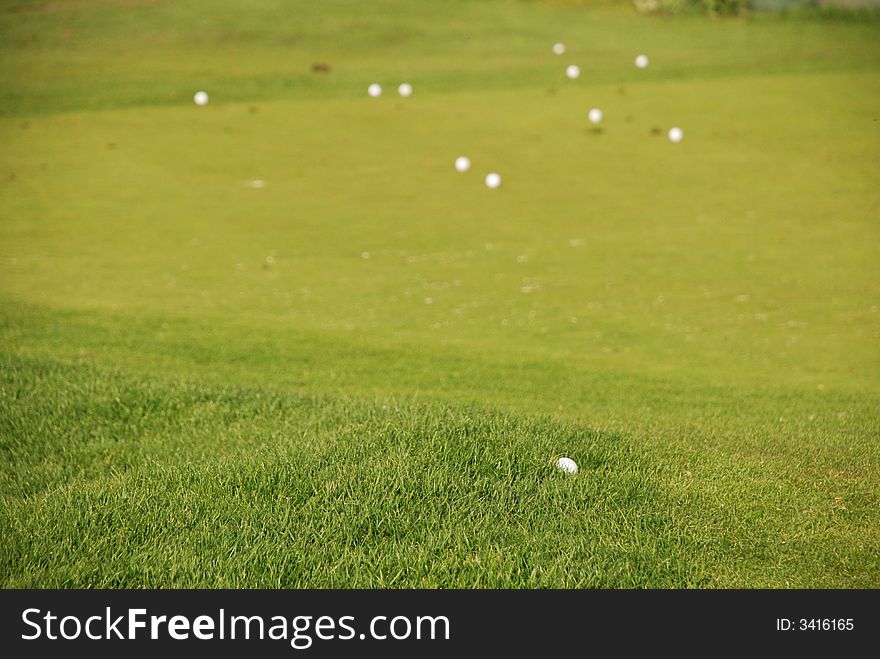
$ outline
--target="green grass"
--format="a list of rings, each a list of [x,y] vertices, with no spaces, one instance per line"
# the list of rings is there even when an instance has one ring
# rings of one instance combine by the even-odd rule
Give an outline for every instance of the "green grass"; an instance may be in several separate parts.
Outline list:
[[[880,192],[880,20],[818,20],[810,14],[729,19],[638,16],[630,5],[484,1],[280,2],[12,2],[0,8],[0,139],[0,585],[17,587],[880,587]],[[573,456],[582,469],[571,478],[551,466],[559,455]],[[588,129],[585,112],[596,105],[606,112],[601,133]],[[496,169],[505,179],[500,191],[487,191],[481,177]],[[416,88],[412,99],[397,99],[393,89],[405,79]],[[678,146],[659,135],[675,124],[686,133]],[[450,166],[464,152],[475,166],[464,176]],[[570,61],[584,69],[577,83],[560,75]],[[190,102],[197,88],[212,94],[204,109]],[[631,65],[640,51],[652,57],[645,72]],[[364,92],[376,80],[386,88],[379,100]],[[314,61],[329,62],[331,74],[311,73]],[[560,59],[549,51],[561,39],[570,51]]]

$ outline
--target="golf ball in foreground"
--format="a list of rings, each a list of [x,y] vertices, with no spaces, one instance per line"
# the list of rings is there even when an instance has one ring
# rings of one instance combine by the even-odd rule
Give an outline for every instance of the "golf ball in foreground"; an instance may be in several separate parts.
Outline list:
[[[398,88],[398,92],[400,96],[404,97],[408,97],[412,95],[413,89],[411,84],[407,83],[402,83]]]
[[[499,174],[493,172],[487,175],[485,181],[486,186],[491,189],[495,189],[501,186],[501,178]]]
[[[465,156],[459,156],[455,161],[455,169],[459,172],[465,172],[469,170],[471,165],[470,159]]]
[[[647,67],[649,60],[647,56],[643,54],[639,54],[635,59],[635,64],[637,68],[643,69]]]
[[[203,91],[199,91],[194,95],[193,99],[196,104],[200,106],[205,106],[208,102],[209,98],[207,93]]]
[[[578,78],[580,74],[580,68],[576,65],[569,65],[566,69],[565,73],[568,78],[572,80]]]
[[[601,122],[603,117],[603,112],[599,108],[594,108],[589,111],[588,116],[589,120],[594,124],[597,124]]]
[[[674,143],[680,142],[683,138],[683,132],[679,127],[674,127],[669,130],[668,135],[669,140]]]
[[[382,94],[382,89],[380,85],[376,83],[374,83],[368,86],[368,92],[369,96],[374,97],[378,97]]]
[[[574,460],[567,457],[560,457],[556,462],[556,467],[564,472],[572,474],[577,473],[578,467]]]
[[[557,43],[555,44],[554,44],[552,49],[555,55],[561,55],[565,53],[566,49],[565,45],[562,43]]]

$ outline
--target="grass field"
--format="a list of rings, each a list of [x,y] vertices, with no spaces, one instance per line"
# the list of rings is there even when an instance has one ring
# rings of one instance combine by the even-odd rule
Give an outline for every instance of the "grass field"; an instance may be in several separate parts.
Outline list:
[[[880,587],[880,20],[828,20],[808,12],[714,20],[702,15],[642,16],[627,3],[413,0],[27,2],[0,5],[0,585],[7,587]],[[561,454],[577,460],[580,473],[565,476],[552,466]],[[474,169],[461,175],[451,165],[458,154],[470,155]],[[591,106],[605,110],[600,132],[586,122]],[[502,173],[499,191],[482,185],[488,171]],[[577,82],[561,75],[570,62],[583,69]],[[664,137],[672,125],[685,130],[680,145]],[[191,103],[200,88],[212,96],[206,108]],[[405,80],[416,90],[407,100],[394,91]],[[644,51],[652,64],[638,71],[632,59]],[[386,89],[378,100],[365,94],[372,81]],[[569,48],[561,58],[550,51],[556,40]]]

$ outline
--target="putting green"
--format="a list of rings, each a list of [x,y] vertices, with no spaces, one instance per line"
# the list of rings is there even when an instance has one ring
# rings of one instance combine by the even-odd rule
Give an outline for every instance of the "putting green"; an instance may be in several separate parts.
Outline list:
[[[627,3],[453,2],[232,2],[94,2],[14,2],[0,10],[0,403],[1,583],[17,586],[437,587],[877,587],[880,583],[880,369],[880,194],[880,20],[843,20],[808,12],[715,20],[700,15],[642,16]],[[552,468],[561,454],[577,460],[579,473],[570,477]],[[483,184],[489,171],[502,175],[499,190]],[[605,116],[597,129],[586,118],[594,106]],[[453,168],[461,154],[472,159],[468,173]],[[678,145],[665,137],[673,125],[684,129]],[[211,95],[204,108],[192,103],[198,89]],[[580,65],[580,79],[565,79],[568,64]],[[395,93],[402,81],[414,86],[409,99]],[[639,52],[651,58],[645,70],[632,63]],[[385,90],[377,99],[366,93],[375,81]]]

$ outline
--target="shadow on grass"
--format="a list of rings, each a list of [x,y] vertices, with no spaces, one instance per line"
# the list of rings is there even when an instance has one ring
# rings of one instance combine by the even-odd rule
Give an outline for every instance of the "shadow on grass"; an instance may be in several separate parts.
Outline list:
[[[8,358],[3,366],[2,452],[3,456],[2,581],[5,587],[669,587],[689,585],[689,557],[684,539],[666,515],[668,507],[648,466],[641,464],[623,438],[540,417],[522,418],[465,405],[307,397],[267,391],[136,378],[91,365]],[[581,466],[577,476],[564,475],[552,466],[561,453],[574,458]]]

